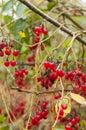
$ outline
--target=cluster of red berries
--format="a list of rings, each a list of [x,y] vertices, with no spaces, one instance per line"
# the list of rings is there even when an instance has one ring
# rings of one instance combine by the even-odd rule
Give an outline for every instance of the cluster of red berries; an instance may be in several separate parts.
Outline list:
[[[86,74],[81,71],[83,70],[78,70],[80,69],[73,71],[68,71],[65,76],[66,80],[72,80],[70,81],[74,83],[73,89],[75,93],[79,93],[79,90],[81,90],[83,94],[86,94]]]
[[[17,62],[15,60],[9,61],[7,59],[4,63],[4,64],[7,68],[10,64],[12,67],[16,66]]]
[[[44,62],[44,66],[46,70],[46,73],[43,77],[43,75],[40,77],[38,77],[38,82],[41,82],[41,85],[47,89],[49,88],[47,87],[52,87],[53,84],[58,77],[63,77],[64,75],[64,71],[60,69],[59,70],[54,62],[45,61],[47,62]]]
[[[31,124],[28,124],[28,130],[31,129],[32,125],[37,126],[38,126],[41,120],[43,119],[47,119],[47,116],[49,112],[47,108],[48,102],[46,101],[42,101],[44,102],[40,103],[40,108],[37,108],[36,115],[37,116],[31,117]]]
[[[75,112],[72,112],[70,116],[69,114],[68,116],[64,118],[60,118],[60,121],[64,123],[65,127],[65,130],[78,130],[79,129],[80,117],[78,116],[77,115]]]
[[[64,110],[68,109],[67,108],[67,104],[66,103],[62,103],[60,108],[59,111],[59,117],[62,117],[64,114]]]
[[[11,119],[14,120],[16,116],[17,119],[18,118],[22,115],[24,114],[25,108],[25,102],[24,101],[20,101],[17,106],[12,109],[12,112],[9,112]]]
[[[43,26],[45,25],[43,25],[35,27],[35,32],[36,36],[35,37],[34,43],[30,48],[29,46],[30,50],[32,50],[36,49],[40,40],[41,36],[41,34],[45,34],[44,35],[48,34],[48,30]],[[35,53],[33,52],[27,59],[28,62],[33,62],[35,59]],[[40,47],[41,47],[41,50],[44,50],[46,45],[43,43],[42,43]]]
[[[35,27],[35,32],[36,34],[33,46],[29,48],[32,50],[37,48],[38,44],[36,43],[39,43],[41,36],[41,34],[45,34],[44,35],[48,34],[48,30],[43,26],[45,25],[43,25]],[[44,44],[42,45],[41,46],[42,51],[43,49],[45,45]]]
[[[21,88],[27,83],[25,83],[25,79],[24,79],[26,74],[27,76],[28,74],[28,70],[25,68],[20,69],[22,70],[15,70],[15,72],[14,76],[16,80],[16,83],[20,89]]]
[[[0,57],[3,57],[5,54],[7,56],[7,60],[3,62],[5,63],[4,64],[7,68],[10,64],[12,67],[16,66],[16,64],[17,64],[15,60],[8,61],[8,57],[11,55],[15,56],[16,58],[19,54],[19,50],[15,49],[13,49],[13,45],[9,45],[6,43],[2,41],[0,44]]]

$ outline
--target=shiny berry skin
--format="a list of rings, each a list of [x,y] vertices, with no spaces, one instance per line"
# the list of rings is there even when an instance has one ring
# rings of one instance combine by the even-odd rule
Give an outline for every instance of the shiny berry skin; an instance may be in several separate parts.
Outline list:
[[[48,81],[48,86],[51,87],[52,85],[52,83],[49,79]]]
[[[80,121],[80,117],[76,116],[75,119],[78,124]]]
[[[51,70],[55,70],[56,68],[56,67],[55,63],[51,63],[51,61],[49,67]]]
[[[59,77],[63,77],[64,75],[64,71],[60,69],[56,69],[57,74]]]
[[[1,42],[0,44],[1,44],[2,49],[6,47],[6,43],[5,42]]]
[[[19,54],[19,50],[14,50],[13,53],[14,56],[18,56]]]
[[[71,121],[71,124],[74,125],[77,123],[75,118],[74,117]]]
[[[44,66],[45,68],[49,68],[50,64],[47,60],[45,63],[44,61]]]
[[[57,99],[58,99],[62,96],[61,95],[60,93],[55,93],[55,94],[54,98]]]
[[[44,109],[46,109],[46,108],[48,104],[48,103],[49,102],[45,101],[43,102],[41,107]]]
[[[44,35],[48,34],[48,30],[47,29],[43,29],[42,32]]]
[[[29,130],[33,127],[32,126],[31,124],[28,124],[27,129]]]
[[[66,125],[65,128],[65,130],[73,130],[71,126],[70,125]]]
[[[63,110],[67,109],[67,104],[66,103],[62,103],[61,106],[61,107]]]
[[[63,116],[64,114],[64,112],[62,108],[60,108],[59,113],[60,116]]]
[[[4,64],[7,68],[10,64],[10,62],[9,61],[5,61]]]
[[[17,61],[13,60],[10,62],[11,66],[14,66],[12,67],[16,66],[16,62]]]
[[[35,32],[40,32],[41,31],[40,27],[35,27]]]
[[[4,56],[4,52],[2,51],[0,51],[0,57],[3,57]]]
[[[86,85],[82,85],[81,87],[83,91],[86,91]]]
[[[11,54],[11,50],[7,48],[6,47],[5,53],[6,55],[10,55]]]

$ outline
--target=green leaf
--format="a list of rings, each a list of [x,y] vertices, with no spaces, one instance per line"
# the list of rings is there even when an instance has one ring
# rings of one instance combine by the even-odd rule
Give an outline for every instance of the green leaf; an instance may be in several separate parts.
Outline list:
[[[16,14],[17,16],[21,16],[24,12],[26,8],[27,7],[23,4],[19,3],[17,6],[16,10]]]
[[[64,44],[65,48],[66,47],[70,44],[71,40],[72,39],[67,39]]]
[[[6,119],[6,117],[2,114],[0,114],[0,122],[3,123]]]
[[[9,126],[7,125],[8,126],[4,126],[0,128],[0,130],[9,130]]]
[[[70,16],[78,23],[85,22],[86,20],[86,16],[82,15],[81,16],[77,16],[73,15],[75,16]]]
[[[29,70],[29,76],[34,76],[35,72],[34,70]]]
[[[15,39],[17,39],[17,40],[21,38],[18,32],[22,30],[23,31],[24,31],[26,27],[26,23],[25,20],[21,19],[20,19],[16,21],[13,25],[12,29]]]
[[[11,16],[7,15],[5,15],[4,18],[4,20],[6,24],[10,22],[11,22],[12,18]]]
[[[28,47],[24,46],[22,46],[21,51],[21,53],[26,53],[28,51]]]
[[[12,10],[12,4],[13,4],[12,0],[7,1],[9,2],[5,2],[7,3],[3,6],[2,11],[2,12],[6,12],[10,10],[11,8]]]
[[[57,4],[58,4],[58,0],[56,0],[52,2],[49,2],[47,6],[49,11],[50,10]]]

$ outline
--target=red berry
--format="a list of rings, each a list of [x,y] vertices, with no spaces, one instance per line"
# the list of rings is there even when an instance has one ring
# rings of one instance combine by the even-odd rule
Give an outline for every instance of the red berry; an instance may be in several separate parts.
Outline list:
[[[61,106],[61,108],[65,110],[66,108],[67,110],[67,104],[66,103],[62,103]]]
[[[42,78],[40,77],[37,78],[38,82],[40,82]]]
[[[33,127],[32,126],[31,124],[28,124],[27,129],[29,130]]]
[[[11,54],[11,50],[8,48],[6,48],[5,53],[6,55],[10,55]]]
[[[40,121],[41,119],[40,115],[37,115],[36,118],[36,120]]]
[[[53,72],[49,74],[49,78],[52,80],[56,80],[57,76],[56,72]]]
[[[83,91],[86,91],[86,85],[82,85],[81,87]]]
[[[66,125],[65,128],[65,130],[72,130],[72,127],[70,125]]]
[[[55,94],[54,98],[57,99],[58,99],[62,96],[61,95],[60,93],[55,93]]]
[[[48,81],[48,86],[51,87],[52,85],[52,83],[49,79]]]
[[[48,102],[46,101],[44,101],[42,105],[42,108],[45,109],[46,109]]]
[[[2,49],[6,47],[6,43],[5,42],[1,42],[0,44],[1,44]]]
[[[71,124],[74,125],[76,124],[76,119],[74,117],[71,121]]]
[[[63,77],[64,75],[64,71],[60,69],[57,69],[56,71],[58,76]]]
[[[0,57],[3,57],[4,56],[4,52],[2,51],[0,51]]]
[[[78,117],[75,117],[76,122],[79,123],[80,121],[80,117],[76,116]]]
[[[18,56],[19,54],[19,50],[14,50],[13,53],[14,56]]]
[[[12,67],[16,66],[16,62],[17,61],[13,60],[10,62],[11,66],[14,66]]]
[[[20,101],[19,104],[19,106],[24,106],[25,104],[25,102],[24,101]]]
[[[50,66],[49,64],[50,69],[55,70],[56,68],[56,67],[55,63],[51,63],[50,61]]]
[[[50,64],[50,62],[46,61],[45,63],[44,61],[44,66],[45,68],[49,68]]]
[[[43,29],[42,32],[42,33],[46,35],[47,33],[48,35],[48,30],[47,29]]]
[[[20,71],[16,70],[14,76],[17,77],[19,76],[19,72]]]
[[[10,62],[9,61],[5,61],[4,64],[7,68],[10,64]]]
[[[62,108],[60,108],[59,113],[60,116],[63,116],[64,114],[64,112]]]
[[[27,59],[28,62],[31,62],[35,60],[35,55],[32,53]]]
[[[40,32],[40,27],[35,27],[35,32]]]

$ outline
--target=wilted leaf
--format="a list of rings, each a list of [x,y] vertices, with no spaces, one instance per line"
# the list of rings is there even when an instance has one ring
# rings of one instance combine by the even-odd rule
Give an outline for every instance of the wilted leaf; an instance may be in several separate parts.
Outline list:
[[[85,104],[84,103],[86,104],[86,102],[85,98],[81,96],[78,94],[71,93],[70,95],[72,99],[81,104]]]

